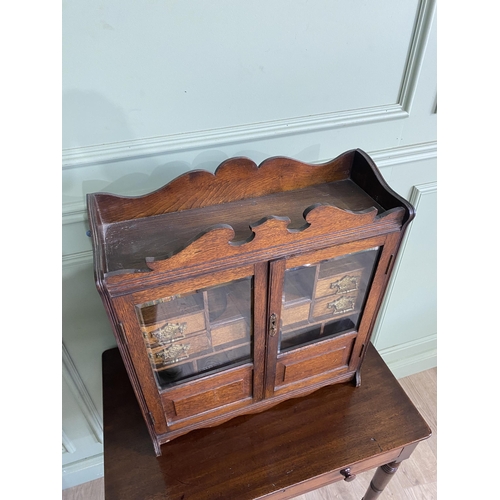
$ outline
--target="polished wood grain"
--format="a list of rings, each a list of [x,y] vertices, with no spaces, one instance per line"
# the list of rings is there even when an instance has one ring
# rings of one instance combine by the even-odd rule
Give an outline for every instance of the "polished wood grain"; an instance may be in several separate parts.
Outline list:
[[[386,487],[379,500],[437,500],[437,367],[404,378],[399,380],[400,384],[409,396],[432,430],[432,436],[419,444],[409,459],[403,461],[397,472]],[[356,480],[348,483],[342,481],[299,496],[293,500],[360,500],[366,492],[373,477],[373,471],[368,471],[357,475]]]
[[[214,257],[226,259],[234,254],[253,254],[276,224],[281,227],[281,233],[273,234],[273,245],[290,246],[285,252],[298,251],[303,240],[313,238],[316,233],[334,235],[338,239],[343,231],[363,225],[366,232],[379,232],[394,230],[414,217],[414,208],[388,187],[368,155],[359,150],[352,150],[323,165],[312,165],[283,157],[269,158],[258,167],[246,158],[230,159],[220,165],[215,174],[201,171],[188,172],[156,191],[140,197],[126,197],[102,193],[88,194],[87,201],[97,272],[106,276],[109,285],[137,281],[131,274],[163,269],[186,268],[199,253],[199,247],[209,249],[215,246],[219,249]],[[212,260],[208,254],[203,261]]]
[[[194,431],[162,446],[162,456],[157,458],[151,448],[149,437],[117,350],[105,351],[103,357],[105,449],[105,484],[107,500],[145,500],[154,498],[204,500],[215,498],[237,499],[272,498],[292,498],[299,494],[343,479],[340,471],[350,466],[355,475],[378,466],[398,460],[419,442],[429,437],[430,429],[374,348],[370,347],[363,369],[367,382],[358,388],[345,384],[326,387],[306,397],[289,400],[265,412],[239,417],[214,428]]]
[[[220,224],[205,232],[201,233],[183,249],[167,258],[158,260],[153,257],[146,257],[146,265],[150,270],[162,273],[181,267],[191,266],[199,261],[201,253],[204,261],[212,261],[220,259],[222,254],[224,259],[257,251],[268,247],[270,241],[277,242],[281,245],[292,244],[297,242],[331,233],[343,231],[374,223],[378,211],[374,208],[359,213],[345,212],[338,208],[328,205],[318,205],[310,209],[305,216],[306,222],[302,228],[292,231],[288,229],[291,219],[274,216],[268,216],[249,226],[252,232],[245,240],[232,243],[236,233],[231,226]],[[386,223],[389,219],[394,222],[395,228],[402,218],[404,211],[401,207],[391,212],[385,212],[380,219]],[[124,274],[120,272],[120,279],[126,278]],[[112,282],[112,275],[107,273]]]
[[[98,195],[101,207],[100,216],[104,223],[149,217],[165,213],[176,212],[219,204],[303,188],[313,185],[347,179],[355,153],[354,149],[344,153],[335,159],[320,165],[312,165],[289,158],[279,157],[267,159],[258,166],[250,159],[241,157],[228,159],[221,164],[214,173],[198,170],[187,172],[156,191],[143,196],[133,197],[123,197],[102,193]]]
[[[375,321],[406,226],[414,215],[413,207],[388,187],[370,158],[359,150],[352,150],[325,164],[313,165],[281,157],[270,158],[258,166],[244,157],[227,160],[213,173],[199,171],[186,173],[156,191],[140,197],[123,197],[101,193],[88,194],[88,210],[93,244],[96,284],[114,331],[117,343],[157,454],[161,451],[160,446],[188,432],[205,427],[213,427],[240,415],[267,410],[289,398],[304,396],[325,386],[354,380],[357,387],[360,383],[360,369]],[[316,349],[312,343],[282,357],[277,346],[281,323],[284,271],[301,259],[306,267],[344,252],[358,252],[371,249],[375,241],[379,250],[368,293],[358,305],[353,295],[339,298],[344,302],[333,309],[331,300],[313,297],[309,317],[303,321],[314,328],[334,312],[355,310],[361,316],[346,329],[337,331],[340,347],[326,341]],[[226,365],[223,371],[214,356],[210,362],[215,368],[200,372],[197,361],[210,355],[219,355],[220,339],[228,339],[228,331],[216,330],[212,339],[211,328],[222,326],[209,323],[205,309],[206,328],[193,332],[186,330],[187,340],[176,338],[170,346],[150,344],[151,335],[142,327],[172,321],[163,312],[140,326],[137,314],[142,304],[197,291],[207,298],[207,288],[248,276],[254,279],[252,305],[247,305],[249,332],[245,342],[252,352],[238,359],[239,368]],[[159,378],[172,377],[176,370],[183,382],[176,387],[165,386]],[[186,324],[177,311],[172,319]],[[352,335],[345,343],[341,335]]]
[[[114,241],[113,246],[107,249],[106,262],[106,272],[135,267],[145,269],[144,256],[161,257],[171,253],[177,253],[199,237],[209,228],[223,224],[232,227],[234,231],[233,242],[245,242],[253,235],[250,226],[270,216],[285,218],[289,220],[288,230],[302,229],[306,224],[305,211],[319,202],[337,207],[343,211],[360,212],[375,207],[381,214],[385,210],[373,199],[349,179],[337,183],[315,186],[291,192],[278,193],[260,198],[252,198],[245,200],[183,211],[163,214],[150,218],[135,219],[108,223],[105,227],[109,237]],[[134,251],[130,252],[130,241],[134,241]],[[95,201],[99,199],[97,195],[88,201]],[[164,231],[157,232],[160,226]]]
[[[433,433],[430,438],[420,443],[410,457],[401,463],[398,472],[387,486],[381,499],[408,500],[437,500],[437,369],[433,368],[398,380],[400,384],[431,428]],[[360,500],[364,495],[373,476],[373,470],[355,475],[356,479],[351,482],[340,481],[298,496],[293,500]],[[62,500],[104,500],[104,477],[66,490],[62,491]]]

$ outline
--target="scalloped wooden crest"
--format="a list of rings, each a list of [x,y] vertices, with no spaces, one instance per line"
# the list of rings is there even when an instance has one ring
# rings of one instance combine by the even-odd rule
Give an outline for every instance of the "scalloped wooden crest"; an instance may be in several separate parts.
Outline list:
[[[310,164],[284,157],[275,157],[264,160],[259,166],[253,161],[245,157],[231,158],[221,163],[213,174],[204,170],[194,170],[186,172],[157,190],[141,196],[120,196],[107,193],[95,193],[99,206],[99,212],[103,222],[109,223],[208,206],[281,192],[304,188],[309,186],[348,178],[350,167],[353,161],[354,151],[349,151],[328,162],[321,164]]]
[[[288,229],[291,220],[287,217],[269,216],[251,225],[252,235],[247,240],[232,242],[235,233],[232,227],[228,225],[221,225],[213,226],[197,236],[192,242],[173,255],[165,259],[159,260],[152,258],[147,258],[146,263],[149,269],[158,272],[162,272],[180,267],[188,266],[200,261],[211,261],[268,248],[270,240],[280,245],[295,242],[331,232],[337,232],[347,228],[359,227],[373,222],[378,212],[375,207],[358,212],[347,211],[331,205],[324,205],[318,204],[305,209],[304,216],[306,224],[298,229]]]

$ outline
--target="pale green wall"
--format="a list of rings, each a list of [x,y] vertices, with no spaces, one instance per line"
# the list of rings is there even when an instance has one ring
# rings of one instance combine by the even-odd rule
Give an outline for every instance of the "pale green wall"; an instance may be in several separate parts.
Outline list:
[[[102,414],[100,365],[102,351],[116,344],[93,281],[91,245],[86,233],[85,193],[103,190],[119,194],[140,194],[156,189],[187,170],[201,168],[213,171],[220,162],[231,156],[247,156],[258,163],[269,156],[284,155],[310,162],[326,161],[351,148],[360,147],[373,156],[390,186],[417,205],[417,216],[410,229],[373,340],[396,375],[401,376],[436,365],[436,113],[435,1],[422,0],[369,2],[365,0],[245,2],[241,0],[224,1],[122,0],[63,1],[63,207],[62,214],[63,262],[63,486],[71,486],[102,475]]]

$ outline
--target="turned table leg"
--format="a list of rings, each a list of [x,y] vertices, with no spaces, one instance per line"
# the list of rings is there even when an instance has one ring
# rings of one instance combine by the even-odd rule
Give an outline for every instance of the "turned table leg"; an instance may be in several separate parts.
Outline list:
[[[373,478],[362,500],[374,500],[378,498],[381,494],[397,470],[400,464],[399,462],[392,462],[382,466],[377,469]]]

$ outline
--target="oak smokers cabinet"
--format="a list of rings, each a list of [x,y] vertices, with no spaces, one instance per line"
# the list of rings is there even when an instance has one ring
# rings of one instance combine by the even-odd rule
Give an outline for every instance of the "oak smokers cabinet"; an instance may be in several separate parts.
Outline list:
[[[404,231],[415,214],[412,206],[388,187],[371,158],[361,150],[352,150],[327,163],[312,165],[281,157],[267,159],[259,166],[246,158],[233,158],[222,163],[214,174],[204,171],[189,171],[151,194],[128,198],[104,193],[88,194],[87,201],[94,255],[96,284],[114,331],[119,348],[153,442],[156,454],[161,454],[161,445],[193,429],[215,425],[241,414],[262,411],[286,399],[307,394],[327,384],[351,381],[359,385],[361,365]]]

